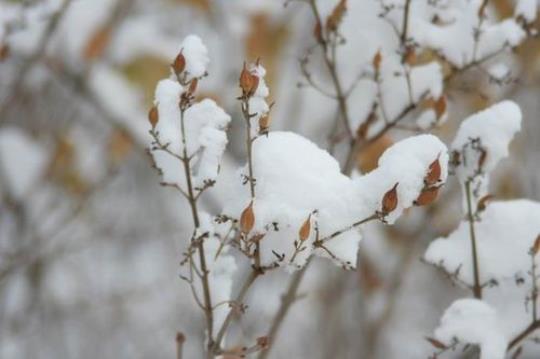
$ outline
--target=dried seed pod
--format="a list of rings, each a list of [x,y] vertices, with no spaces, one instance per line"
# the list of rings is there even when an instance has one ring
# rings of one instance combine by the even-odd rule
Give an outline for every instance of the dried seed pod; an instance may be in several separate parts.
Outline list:
[[[241,215],[240,222],[240,228],[242,233],[246,235],[253,229],[255,220],[255,217],[253,209],[253,201],[251,201],[248,206],[244,209]]]
[[[379,73],[382,60],[382,55],[380,50],[378,50],[376,54],[374,56],[372,61],[372,65],[376,73]]]
[[[439,349],[444,350],[448,348],[445,344],[438,340],[434,338],[428,337],[424,338],[434,347],[437,349]]]
[[[326,29],[331,32],[336,32],[340,24],[347,9],[346,2],[346,0],[340,0],[340,1],[335,7],[332,12],[328,17],[326,21]]]
[[[384,194],[382,201],[382,212],[383,214],[387,214],[395,210],[398,204],[398,200],[397,189],[399,182],[397,182],[391,189]]]
[[[149,121],[153,129],[154,129],[159,121],[159,114],[158,109],[156,105],[154,105],[150,110],[148,116]]]
[[[198,80],[199,79],[195,78],[191,80],[189,86],[188,91],[190,94],[194,94],[196,92],[198,85]]]
[[[313,34],[315,38],[318,43],[323,43],[324,41],[323,35],[322,32],[322,25],[320,21],[317,21],[314,28],[313,33]]]
[[[311,213],[306,220],[304,222],[301,227],[299,231],[299,238],[302,242],[308,239],[311,229]]]
[[[406,48],[404,56],[404,61],[407,65],[412,66],[415,64],[417,59],[416,54],[414,47],[411,46]]]
[[[186,60],[183,54],[182,53],[182,49],[175,59],[172,65],[173,69],[174,70],[176,74],[178,74],[182,73],[185,69],[186,64]]]
[[[540,251],[540,234],[539,234],[536,239],[532,248],[533,255],[537,255]]]
[[[437,120],[441,119],[444,115],[446,112],[447,106],[446,97],[444,96],[441,96],[436,102],[435,101],[434,108]]]
[[[437,157],[429,166],[428,172],[424,180],[425,183],[430,186],[440,181],[441,175],[441,167],[439,159],[440,155],[440,153]]]
[[[477,204],[477,211],[479,211],[480,212],[485,210],[487,206],[488,201],[490,201],[494,196],[490,194],[488,194],[480,198],[480,199]]]
[[[259,120],[259,132],[261,133],[265,133],[268,131],[270,123],[270,116],[268,115],[263,115]]]
[[[242,90],[244,96],[250,97],[254,94],[257,88],[259,83],[259,77],[252,73],[247,69],[245,61],[243,67],[239,80],[239,84]]]
[[[439,191],[439,187],[433,187],[431,188],[427,188],[423,189],[419,196],[417,198],[413,203],[417,206],[423,206],[428,205],[432,203],[436,200]]]

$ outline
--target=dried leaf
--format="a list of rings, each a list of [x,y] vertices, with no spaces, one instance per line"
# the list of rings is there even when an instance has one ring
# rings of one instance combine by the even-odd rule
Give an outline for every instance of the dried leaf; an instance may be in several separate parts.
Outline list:
[[[431,188],[427,188],[423,190],[422,191],[418,197],[414,202],[414,205],[419,206],[423,206],[428,205],[434,202],[436,199],[438,195],[439,187],[435,187]]]
[[[159,121],[159,114],[157,106],[154,105],[150,110],[148,116],[149,121],[152,127],[154,129]]]
[[[182,49],[175,59],[172,65],[173,69],[177,75],[181,73],[185,70],[186,62],[184,55],[182,53]]]
[[[241,88],[244,95],[248,97],[252,96],[255,92],[258,86],[259,82],[259,78],[255,75],[248,71],[246,67],[246,63],[244,62],[243,68],[239,79],[239,83]]]
[[[299,231],[299,238],[302,242],[308,239],[311,229],[311,213],[306,220],[304,222],[301,227]]]
[[[440,181],[441,173],[441,167],[439,159],[440,155],[440,153],[435,160],[430,164],[427,175],[424,179],[425,183],[430,186]]]
[[[398,200],[397,189],[399,182],[397,182],[391,189],[384,194],[382,201],[382,213],[387,214],[395,210],[398,204]]]
[[[188,92],[191,94],[194,94],[197,89],[198,85],[198,80],[199,79],[195,78],[190,81]]]
[[[241,215],[240,222],[240,228],[242,233],[247,234],[253,229],[255,220],[255,217],[253,209],[253,201],[251,201],[249,205],[244,209]]]
[[[429,337],[424,338],[434,347],[438,349],[444,350],[448,348],[445,344],[435,338]]]
[[[263,115],[259,120],[259,132],[263,133],[268,131],[270,123],[270,116],[268,115]]]

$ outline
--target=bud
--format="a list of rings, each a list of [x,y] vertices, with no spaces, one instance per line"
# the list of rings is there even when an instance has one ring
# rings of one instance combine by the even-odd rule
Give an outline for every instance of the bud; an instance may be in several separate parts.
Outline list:
[[[268,131],[270,123],[270,116],[268,115],[263,115],[259,120],[259,132],[264,133],[265,133]]]
[[[186,62],[184,55],[182,53],[182,49],[175,59],[172,65],[173,69],[177,75],[181,73],[185,70]]]
[[[439,187],[435,187],[431,188],[424,188],[418,197],[413,203],[417,206],[423,206],[428,205],[434,202],[436,199],[438,195]]]
[[[190,81],[190,82],[188,90],[189,94],[194,94],[197,89],[198,84],[198,80],[199,79],[195,78]]]
[[[156,105],[154,105],[150,110],[148,116],[149,121],[153,129],[155,128],[159,120],[159,114],[158,109]]]
[[[313,33],[314,36],[318,43],[323,43],[324,41],[323,35],[322,32],[322,26],[320,21],[317,21],[314,28]]]
[[[299,231],[299,238],[301,242],[303,242],[309,238],[311,227],[311,213],[306,220],[304,222]]]
[[[246,63],[244,62],[243,68],[239,79],[239,83],[241,88],[244,95],[248,97],[252,96],[255,92],[258,86],[259,82],[259,78],[255,75],[248,71],[246,67]]]
[[[428,173],[424,179],[424,181],[427,185],[431,185],[435,184],[440,181],[441,173],[441,168],[439,159],[440,153],[435,160],[430,164],[429,168]]]
[[[398,202],[397,189],[399,182],[397,182],[391,189],[384,194],[382,201],[382,212],[383,214],[387,214],[395,210],[397,206]]]
[[[270,344],[270,340],[268,336],[264,336],[262,337],[258,337],[256,340],[257,346],[264,350],[268,348]]]
[[[373,68],[375,69],[376,73],[379,73],[382,60],[382,55],[380,50],[379,49],[373,58],[372,63]]]
[[[490,194],[488,194],[480,198],[480,199],[477,204],[477,211],[479,211],[480,212],[485,210],[487,206],[487,202],[491,200],[494,196]]]
[[[536,239],[532,248],[532,251],[533,255],[537,255],[540,251],[540,234],[539,234]]]
[[[340,1],[333,10],[331,14],[328,17],[326,23],[326,27],[328,31],[337,31],[338,28],[347,9],[346,4],[346,0],[340,0]]]
[[[242,233],[246,235],[253,229],[254,225],[255,217],[253,209],[253,201],[251,201],[249,205],[243,211],[241,215],[240,222],[240,228]]]
[[[177,332],[176,337],[176,342],[179,343],[184,343],[186,338],[184,334],[180,332]]]
[[[436,102],[435,101],[434,108],[436,115],[437,120],[441,119],[446,112],[447,105],[446,98],[445,96],[441,96]]]

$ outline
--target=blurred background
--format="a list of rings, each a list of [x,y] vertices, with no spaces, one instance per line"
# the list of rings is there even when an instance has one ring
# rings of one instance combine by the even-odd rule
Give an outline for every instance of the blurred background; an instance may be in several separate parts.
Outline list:
[[[243,61],[260,57],[268,72],[267,79],[275,105],[272,111],[272,128],[297,132],[326,148],[336,110],[336,103],[297,83],[304,81],[298,63],[313,42],[313,18],[305,4],[294,2],[285,7],[283,0],[0,0],[0,358],[175,358],[175,333],[180,330],[186,335],[185,358],[201,358],[204,322],[187,285],[178,278],[181,252],[191,233],[191,219],[186,202],[170,189],[160,187],[145,150],[148,144],[147,113],[157,81],[169,75],[169,66],[185,36],[194,32],[204,40],[210,52],[209,76],[200,83],[200,95],[215,99],[233,117],[224,167],[235,168],[245,162],[237,83]],[[461,198],[457,184],[451,181],[435,206],[408,212],[394,228],[371,224],[361,245],[358,272],[346,272],[324,260],[316,260],[306,277],[269,357],[278,358],[425,358],[434,350],[423,338],[435,328],[446,306],[465,293],[420,259],[429,241],[453,230],[460,219]],[[477,69],[463,74],[448,85],[449,120],[433,132],[449,144],[462,118],[505,97],[517,101],[524,112],[523,130],[512,145],[511,154],[497,170],[490,187],[495,197],[540,199],[540,40],[532,39],[501,57],[513,75],[499,84]],[[248,298],[249,312],[233,325],[233,340],[240,344],[266,333],[291,275],[276,270],[257,283]],[[362,64],[370,61],[374,51],[372,38],[388,36],[388,29],[378,31],[374,24],[362,22],[364,4],[371,12],[376,1],[353,0],[343,28],[349,54],[340,61],[341,77],[354,79]],[[396,128],[359,154],[358,169],[365,172],[373,169],[384,148],[411,133]],[[218,187],[203,198],[204,207],[216,214],[222,206]],[[502,19],[512,13],[513,0],[492,1],[493,12]],[[363,119],[365,111],[352,98],[352,115]],[[540,350],[532,346],[523,357],[538,358]],[[316,59],[311,70],[326,79]]]

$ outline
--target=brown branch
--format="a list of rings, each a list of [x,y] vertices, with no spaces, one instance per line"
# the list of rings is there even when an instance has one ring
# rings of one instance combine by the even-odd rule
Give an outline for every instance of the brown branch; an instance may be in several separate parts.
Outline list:
[[[482,298],[482,287],[480,283],[479,266],[478,260],[477,245],[474,222],[475,222],[472,206],[471,190],[470,187],[471,182],[469,179],[465,184],[465,188],[467,204],[467,219],[469,223],[469,227],[471,246],[471,251],[473,267],[474,284],[473,285],[473,293],[475,298],[480,299]]]
[[[540,321],[538,320],[533,322],[526,328],[521,332],[514,337],[510,342],[508,346],[507,351],[509,351],[512,349],[522,341],[528,336],[533,333],[536,329],[540,328]]]

